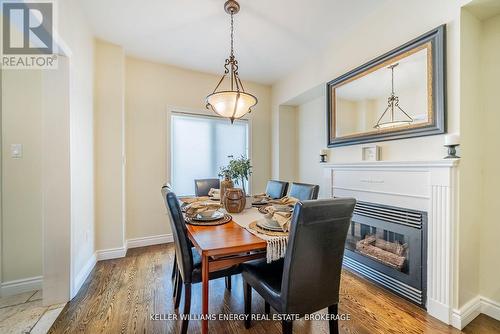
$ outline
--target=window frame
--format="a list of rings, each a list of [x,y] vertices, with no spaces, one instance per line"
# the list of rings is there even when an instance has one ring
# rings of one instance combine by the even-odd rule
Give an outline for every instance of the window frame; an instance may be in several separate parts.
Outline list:
[[[173,132],[171,131],[172,127],[172,117],[176,115],[184,115],[190,117],[194,117],[210,119],[226,120],[226,119],[208,111],[196,109],[191,109],[182,107],[168,106],[166,114],[166,122],[164,142],[165,142],[167,147],[166,152],[166,172],[165,179],[167,183],[172,183],[172,148],[173,142],[172,138]],[[246,115],[237,121],[247,121],[247,135],[248,157],[253,163],[252,156],[253,158],[252,141],[252,119]],[[247,193],[251,195],[253,187],[253,177],[251,173],[248,182],[248,186]],[[181,196],[186,194],[177,194]],[[227,122],[231,122],[228,118]]]

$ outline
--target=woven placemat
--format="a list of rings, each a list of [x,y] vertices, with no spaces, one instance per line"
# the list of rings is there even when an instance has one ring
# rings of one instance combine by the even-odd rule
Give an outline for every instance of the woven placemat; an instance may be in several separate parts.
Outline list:
[[[198,221],[194,220],[191,218],[186,216],[185,218],[185,222],[191,225],[202,226],[215,226],[225,224],[231,221],[232,220],[232,216],[228,214],[225,214],[224,217],[218,220],[212,221]]]
[[[290,234],[287,232],[272,231],[265,229],[264,229],[258,226],[256,221],[252,222],[251,222],[248,227],[253,230],[259,233],[271,236],[287,236]]]

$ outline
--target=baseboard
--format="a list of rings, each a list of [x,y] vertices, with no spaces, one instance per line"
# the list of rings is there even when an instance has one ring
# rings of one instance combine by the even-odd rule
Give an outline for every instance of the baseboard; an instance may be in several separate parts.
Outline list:
[[[1,283],[0,294],[3,297],[31,291],[40,290],[42,289],[43,280],[43,276],[37,276],[33,277],[4,282]]]
[[[128,249],[147,246],[160,244],[169,243],[173,242],[173,238],[172,234],[164,234],[160,235],[145,237],[128,239],[126,245],[127,249]]]
[[[477,296],[468,302],[458,310],[453,310],[452,319],[452,326],[461,330],[465,327],[480,314],[482,313],[491,317],[497,320],[500,320],[500,303],[494,301],[485,297],[481,296]]]
[[[95,252],[88,260],[87,262],[79,272],[76,277],[74,284],[73,290],[70,297],[71,298],[75,297],[90,273],[93,269],[97,261],[97,257]]]
[[[497,302],[492,300],[485,297],[481,297],[481,313],[485,314],[495,319],[500,321],[500,303]]]
[[[116,248],[101,250],[96,251],[97,259],[97,261],[108,260],[112,259],[121,258],[125,256],[127,251],[126,247],[118,247],[120,248]]]
[[[454,309],[452,315],[451,325],[456,328],[461,330],[481,313],[481,300],[480,296],[476,296],[471,300],[464,305],[459,309]]]

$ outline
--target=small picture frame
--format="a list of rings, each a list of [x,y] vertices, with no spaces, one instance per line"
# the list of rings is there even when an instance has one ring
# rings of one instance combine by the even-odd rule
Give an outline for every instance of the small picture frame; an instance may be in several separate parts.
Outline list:
[[[379,161],[380,159],[380,147],[377,145],[364,145],[366,146],[362,146],[362,161]]]

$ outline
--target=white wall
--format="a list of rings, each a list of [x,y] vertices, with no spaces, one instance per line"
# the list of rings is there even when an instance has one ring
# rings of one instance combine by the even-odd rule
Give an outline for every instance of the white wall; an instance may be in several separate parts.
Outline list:
[[[94,39],[77,0],[58,1],[58,33],[71,51],[70,64],[70,125],[71,203],[71,224],[72,294],[76,292],[78,285],[77,281],[85,277],[85,270],[93,257],[95,248],[94,233],[94,117],[93,102],[94,80]]]
[[[122,47],[96,39],[95,48],[95,162],[95,221],[96,249],[100,250],[124,247],[125,243],[125,195],[124,182],[125,174],[124,163],[125,153],[124,140],[125,130],[124,126],[125,108],[125,56]]]
[[[160,192],[162,184],[168,180],[170,174],[167,153],[169,142],[167,111],[170,107],[180,111],[187,110],[205,111],[204,97],[213,90],[220,77],[213,75],[127,57],[126,62],[126,88],[125,92],[126,126],[126,221],[127,239],[159,235],[170,233],[166,212]],[[263,192],[271,173],[270,120],[270,87],[248,82],[244,83],[245,89],[258,97],[259,103],[249,116],[252,124],[251,140],[253,173],[251,186],[254,192]]]
[[[500,177],[498,172],[500,163],[500,155],[496,154],[500,140],[499,128],[500,118],[500,14],[482,22],[481,73],[481,83],[480,88],[484,98],[483,111],[485,126],[483,130],[484,160],[484,189],[483,198],[484,208],[483,223],[481,227],[480,250],[480,285],[481,295],[495,301],[500,304],[500,269],[498,265],[500,257],[500,249],[498,239],[500,232],[500,221],[497,210],[500,206],[500,197],[498,193],[500,186]]]
[[[2,193],[2,282],[35,277],[42,275],[42,180],[41,169],[42,165],[41,126],[42,109],[41,104],[41,70],[2,70]],[[23,144],[23,157],[19,159],[10,158],[11,144]]]

